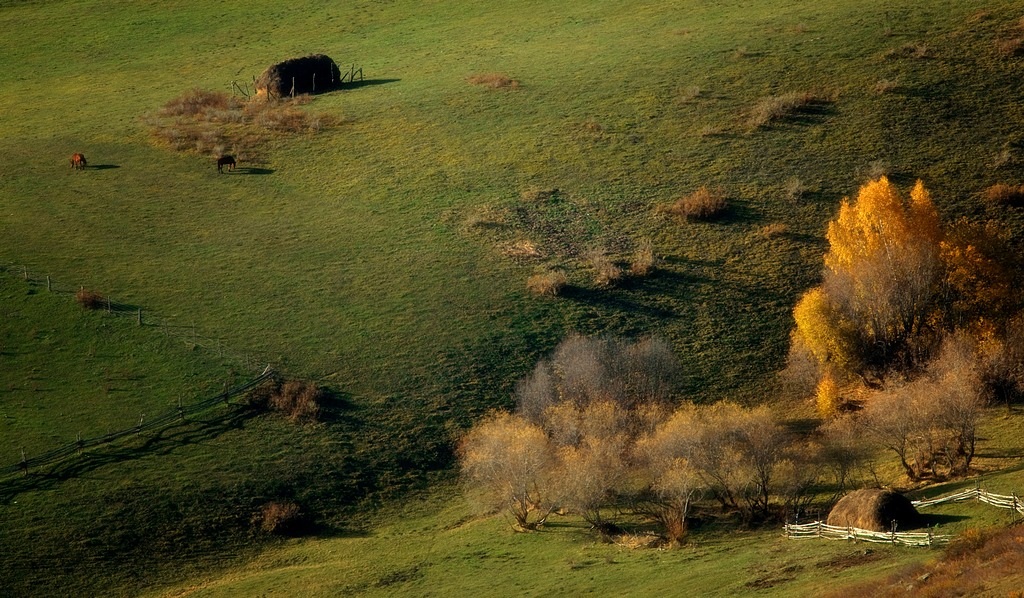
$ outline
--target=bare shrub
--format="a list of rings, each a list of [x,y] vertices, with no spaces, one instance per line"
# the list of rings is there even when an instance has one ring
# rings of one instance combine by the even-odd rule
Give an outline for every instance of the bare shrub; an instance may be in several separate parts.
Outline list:
[[[635,509],[661,524],[669,544],[680,545],[685,541],[688,531],[688,518],[691,507],[702,495],[705,485],[697,470],[689,461],[689,446],[686,441],[688,430],[679,427],[681,419],[672,418],[659,427],[653,434],[639,442],[636,451],[642,461],[645,489],[637,496]]]
[[[483,73],[469,76],[466,80],[468,83],[493,89],[515,89],[519,87],[519,82],[505,74],[501,73]]]
[[[908,477],[916,482],[929,473],[935,477],[966,474],[974,457],[978,423],[983,405],[977,363],[971,343],[962,336],[946,339],[937,358],[928,365],[925,374],[911,381],[877,393],[869,402],[860,421],[864,427],[882,446],[895,454]]]
[[[847,489],[856,484],[858,476],[871,452],[869,444],[864,442],[862,431],[849,416],[830,420],[818,428],[821,444],[821,463],[831,475],[834,490],[833,501],[845,494]]]
[[[789,227],[784,223],[776,222],[763,226],[758,233],[765,238],[773,238],[783,236],[789,231]]]
[[[672,215],[683,217],[690,220],[708,220],[724,212],[727,206],[725,192],[720,188],[713,189],[706,186],[702,186],[689,195],[681,197],[670,204],[659,206],[659,211]]]
[[[895,91],[899,86],[898,79],[879,79],[874,86],[874,92],[879,95],[883,95]]]
[[[640,241],[637,247],[630,263],[629,272],[632,277],[646,277],[650,275],[654,269],[657,261],[654,251],[652,242],[647,239]]]
[[[553,269],[544,272],[532,275],[527,281],[527,287],[529,291],[540,296],[547,297],[555,297],[559,295],[567,283],[567,279],[564,271],[557,269]]]
[[[88,290],[83,287],[78,291],[76,292],[75,299],[83,308],[93,310],[103,309],[107,304],[106,298],[102,295],[100,293]]]
[[[1003,56],[1008,57],[1015,57],[1024,54],[1024,38],[1018,37],[1010,38],[999,39],[995,41],[996,51]]]
[[[831,101],[833,99],[817,93],[807,92],[793,92],[785,94],[763,98],[749,111],[746,121],[748,126],[753,129],[763,127],[773,122],[787,118],[799,113],[811,105]]]
[[[995,205],[1007,205],[1017,207],[1024,205],[1024,185],[1017,186],[1000,183],[988,187],[983,194],[984,199],[989,203]]]
[[[570,335],[558,345],[550,357],[539,361],[531,374],[517,382],[515,393],[517,412],[535,422],[543,422],[545,410],[557,403],[568,402],[581,406],[597,401],[611,401],[618,404],[634,418],[637,425],[647,416],[641,413],[643,406],[666,404],[675,390],[680,374],[680,365],[668,342],[658,337],[651,337],[629,342],[618,339]]]
[[[702,90],[699,86],[690,86],[680,90],[677,95],[679,103],[689,103],[697,99],[700,95]]]
[[[891,165],[886,160],[878,159],[869,163],[864,170],[864,177],[869,181],[875,181],[880,179],[883,177],[888,177],[891,173]]]
[[[520,195],[520,199],[525,202],[533,203],[550,200],[559,193],[559,188],[544,188],[532,187],[523,191]]]
[[[316,421],[320,414],[324,397],[324,393],[315,383],[295,380],[291,380],[278,385],[261,398],[266,401],[266,407],[283,415],[293,422],[305,422]],[[253,401],[262,400],[258,395]]]
[[[750,56],[751,54],[746,46],[741,46],[736,48],[733,52],[733,58],[737,59],[741,59]]]
[[[708,137],[720,135],[725,131],[722,127],[713,125],[705,125],[698,130],[698,135],[701,137]]]
[[[1000,168],[1012,162],[1014,158],[1012,149],[1008,147],[1005,147],[997,153],[993,158],[991,165],[992,168]]]
[[[897,48],[891,48],[885,52],[884,58],[888,60],[902,59],[906,58],[913,59],[924,59],[933,57],[932,49],[926,44],[922,42],[909,42]]]
[[[507,413],[495,413],[473,427],[463,438],[458,448],[458,452],[463,480],[485,506],[495,510],[505,510],[513,517],[520,530],[531,530],[542,524],[550,512],[548,496],[550,475],[554,465],[554,450],[543,430],[519,416]]]
[[[265,533],[280,534],[292,534],[297,532],[302,520],[301,511],[298,505],[293,502],[283,502],[273,501],[262,506],[253,518],[253,522]]]
[[[612,286],[620,282],[623,277],[623,271],[611,258],[605,250],[601,248],[595,248],[586,252],[585,258],[589,263],[594,272],[595,282],[601,286]]]
[[[809,189],[799,177],[792,177],[787,180],[784,186],[784,194],[787,199],[793,202],[798,202]]]

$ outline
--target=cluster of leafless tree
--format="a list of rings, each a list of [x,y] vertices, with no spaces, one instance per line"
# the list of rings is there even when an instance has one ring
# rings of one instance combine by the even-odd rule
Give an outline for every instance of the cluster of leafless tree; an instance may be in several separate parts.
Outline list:
[[[706,406],[684,402],[673,408],[674,392],[680,368],[667,342],[652,337],[633,343],[615,339],[571,336],[517,385],[515,413],[497,412],[484,419],[464,437],[459,450],[466,487],[489,508],[507,511],[519,529],[534,529],[554,513],[575,513],[603,532],[615,528],[609,516],[633,513],[660,523],[667,541],[679,543],[687,536],[687,520],[695,503],[718,506],[723,511],[739,513],[746,521],[780,516],[805,506],[821,483],[842,487],[862,454],[849,437],[838,433],[804,436],[789,433],[769,407],[747,408],[726,401]]]

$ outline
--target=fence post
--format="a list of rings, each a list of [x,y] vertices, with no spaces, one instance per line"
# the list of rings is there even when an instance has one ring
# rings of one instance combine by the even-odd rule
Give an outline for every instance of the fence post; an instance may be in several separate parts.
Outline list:
[[[79,456],[82,452],[83,448],[83,443],[81,433],[80,431],[77,435],[77,439],[76,442]]]
[[[46,275],[47,290],[48,292],[52,292],[51,279],[50,275]]]
[[[891,541],[893,545],[896,545],[897,533],[896,531],[897,527],[897,523],[895,519],[891,523]]]
[[[185,418],[183,409],[181,396],[179,394],[178,401],[177,409],[178,411],[179,419],[184,420]]]
[[[28,475],[28,467],[26,455],[24,447],[21,450],[21,460],[20,464],[26,476]]]
[[[141,435],[142,428],[144,421],[145,416],[143,413],[140,417],[140,420],[137,429],[137,435]]]
[[[28,281],[29,279],[27,268],[27,266],[23,266],[23,268],[24,280]]]
[[[138,308],[137,317],[137,321],[139,326],[143,325],[142,307]]]

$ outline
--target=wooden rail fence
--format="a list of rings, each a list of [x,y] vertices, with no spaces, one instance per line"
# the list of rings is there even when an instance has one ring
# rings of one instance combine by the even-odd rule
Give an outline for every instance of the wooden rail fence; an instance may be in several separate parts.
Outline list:
[[[852,540],[910,546],[929,546],[935,543],[948,542],[952,536],[925,532],[880,532],[851,527],[831,526],[819,520],[804,524],[785,524],[785,535],[792,539],[823,538],[829,539]],[[911,501],[913,505],[918,508],[959,501],[976,500],[996,507],[1010,509],[1024,516],[1024,503],[1015,495],[999,495],[977,487],[932,499]]]

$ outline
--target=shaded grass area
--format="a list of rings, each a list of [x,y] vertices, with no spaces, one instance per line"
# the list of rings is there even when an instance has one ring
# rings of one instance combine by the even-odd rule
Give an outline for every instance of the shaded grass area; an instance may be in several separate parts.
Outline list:
[[[152,595],[221,596],[300,593],[312,596],[345,594],[401,596],[493,594],[510,595],[548,595],[566,591],[640,595],[672,594],[683,590],[710,596],[758,595],[779,596],[825,595],[845,586],[874,590],[886,577],[928,570],[926,563],[944,556],[945,547],[913,548],[861,542],[784,539],[779,523],[748,529],[737,522],[704,516],[696,523],[686,547],[667,550],[629,548],[629,543],[607,544],[586,523],[573,517],[552,516],[541,532],[515,533],[507,517],[479,515],[462,497],[458,487],[441,482],[424,495],[375,511],[364,530],[347,530],[270,549],[244,565],[222,573],[194,578],[184,585],[170,587]],[[914,499],[946,495],[978,484],[994,493],[1019,493],[1024,484],[1024,471],[1015,455],[1019,450],[1019,412],[1007,417],[1001,408],[987,411],[982,426],[982,448],[977,465],[983,472],[973,478],[938,484],[907,493]],[[1016,521],[1011,512],[974,501],[939,505],[922,510],[924,526],[935,533],[958,535],[976,529],[1000,529]],[[635,545],[643,545],[642,535],[656,530],[640,521],[623,520],[621,513],[615,521],[639,537]],[[885,482],[898,481],[898,467],[877,469]],[[1012,575],[1001,587],[1012,587]],[[1006,468],[1008,457],[1018,464]]]
[[[368,4],[358,7],[311,2],[288,7],[264,1],[189,4],[146,2],[118,5],[89,1],[0,7],[0,28],[23,33],[0,40],[7,64],[0,76],[0,149],[6,159],[0,183],[0,254],[224,338],[231,347],[265,355],[283,371],[348,393],[336,420],[308,428],[257,416],[136,463],[131,471],[105,464],[82,478],[27,491],[16,500],[36,510],[13,511],[0,543],[17,548],[17,588],[135,590],[249,554],[248,511],[255,499],[291,499],[330,526],[344,528],[362,499],[397,496],[451,464],[451,439],[481,412],[508,403],[513,382],[568,331],[633,335],[657,332],[671,340],[687,372],[683,393],[697,400],[762,398],[784,358],[792,302],[818,277],[824,224],[873,162],[885,161],[901,184],[924,178],[945,216],[1000,217],[1020,236],[1022,214],[980,204],[977,193],[998,181],[1022,181],[1020,61],[995,47],[1019,17],[1015,3],[839,2],[829,6],[752,2],[741,7],[707,4],[529,2]],[[259,176],[217,176],[210,160],[153,148],[139,119],[189,88],[223,89],[314,41],[341,63],[357,60],[374,84],[317,97],[316,110],[352,118],[344,130],[268,141]],[[516,206],[528,188],[559,189],[561,198],[529,212],[530,224],[515,230],[545,252],[541,265],[567,270],[567,285],[556,301],[531,297],[525,283],[536,263],[508,258],[499,247],[502,231],[465,232],[466,216],[482,206]],[[576,260],[592,245],[625,254],[644,237],[663,258],[649,279],[602,289]],[[750,133],[743,117],[762,98],[811,89],[836,90],[836,102]],[[653,207],[706,184],[730,190],[730,209],[714,222],[676,223],[655,216]],[[63,576],[46,576],[40,566],[64,545],[78,546],[92,537],[104,550],[72,552]],[[521,83],[513,93],[490,93],[465,81],[475,73],[507,73]],[[104,167],[71,174],[66,158],[76,150]],[[134,567],[122,572],[119,549],[137,545]],[[88,374],[71,369],[69,386],[88,386]],[[881,96],[874,89],[881,78],[901,83]],[[786,189],[796,176],[807,189],[795,195]],[[171,544],[176,522],[190,533]],[[31,532],[43,534],[33,545],[21,541]],[[784,234],[759,232],[778,222]],[[128,478],[130,491],[109,495]]]

